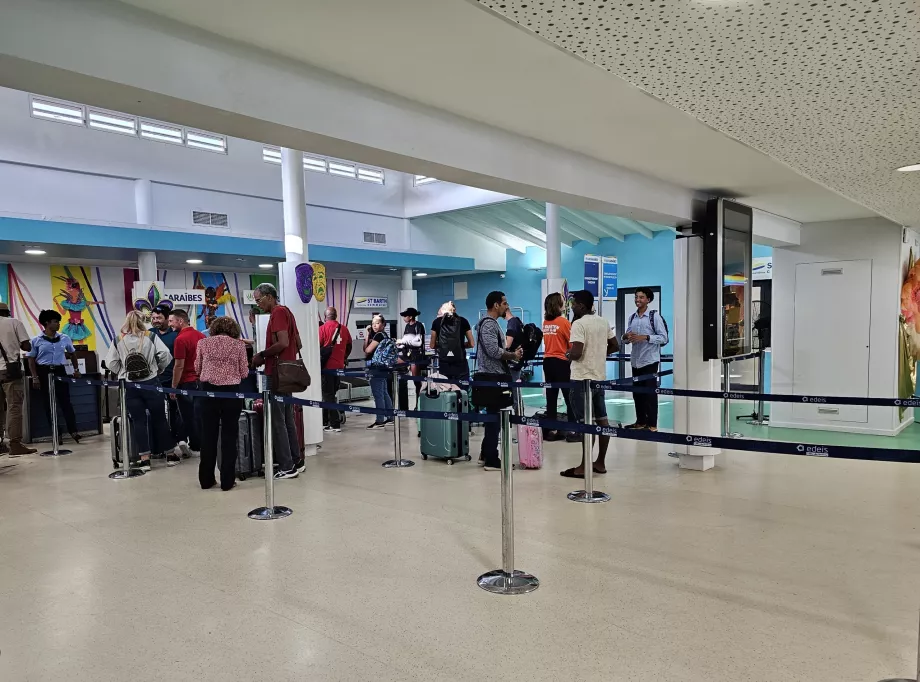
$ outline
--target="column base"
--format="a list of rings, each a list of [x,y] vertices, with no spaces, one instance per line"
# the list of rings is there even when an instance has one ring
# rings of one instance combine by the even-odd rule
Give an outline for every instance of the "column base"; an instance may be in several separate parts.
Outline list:
[[[681,453],[678,456],[680,468],[689,470],[704,471],[714,468],[715,464],[715,455],[696,455]]]

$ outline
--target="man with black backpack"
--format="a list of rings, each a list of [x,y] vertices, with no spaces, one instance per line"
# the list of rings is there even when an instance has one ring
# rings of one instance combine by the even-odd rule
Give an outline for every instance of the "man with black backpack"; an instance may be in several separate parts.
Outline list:
[[[345,369],[348,358],[352,350],[352,337],[347,327],[339,323],[337,319],[338,315],[336,308],[330,306],[326,310],[324,316],[325,322],[319,329],[320,356],[321,366],[323,370],[336,370]],[[336,375],[324,373],[321,378],[322,396],[323,402],[335,403],[340,384],[340,378]],[[323,409],[324,432],[341,433],[341,413],[337,410],[329,410]]]
[[[438,373],[454,383],[458,380],[469,380],[469,367],[466,357],[466,349],[474,348],[474,343],[472,331],[469,321],[456,313],[456,309],[452,302],[447,302],[440,308],[439,317],[431,324],[431,337],[430,348],[437,351],[438,361]]]
[[[623,339],[627,344],[631,344],[631,363],[633,377],[656,374],[659,369],[661,347],[665,346],[669,340],[667,323],[657,311],[649,310],[648,306],[654,299],[654,293],[650,287],[637,287],[635,294],[635,304],[638,310],[630,316]],[[629,429],[645,429],[657,432],[658,404],[657,394],[650,392],[646,393],[634,392],[633,396],[636,413],[636,422],[625,427]],[[656,379],[638,382],[636,387],[656,388],[658,384]]]

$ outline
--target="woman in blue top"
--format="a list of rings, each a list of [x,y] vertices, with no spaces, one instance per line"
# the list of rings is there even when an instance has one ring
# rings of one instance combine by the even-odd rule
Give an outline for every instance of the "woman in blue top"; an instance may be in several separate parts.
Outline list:
[[[38,321],[44,330],[43,334],[32,339],[28,358],[31,371],[33,387],[39,389],[50,426],[52,421],[49,382],[48,377],[52,375],[60,377],[67,377],[66,365],[72,365],[74,378],[79,376],[75,355],[75,349],[71,339],[66,335],[58,333],[62,318],[61,314],[53,310],[42,310],[39,315]],[[75,442],[79,443],[79,438],[76,420],[70,396],[69,383],[54,381],[56,403],[62,409],[68,431]]]

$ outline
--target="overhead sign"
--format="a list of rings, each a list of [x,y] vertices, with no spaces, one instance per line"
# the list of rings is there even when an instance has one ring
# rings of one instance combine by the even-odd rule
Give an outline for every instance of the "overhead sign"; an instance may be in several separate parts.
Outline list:
[[[601,257],[596,255],[586,254],[584,257],[584,288],[595,296],[595,298],[599,296],[599,284]]]
[[[175,306],[189,306],[204,305],[205,289],[164,289],[161,282],[149,283],[142,285],[138,282],[134,283],[134,298],[148,301],[151,309],[155,308],[160,301],[167,300],[171,301]],[[155,290],[158,295],[157,300],[149,301],[150,292]]]
[[[618,269],[617,258],[613,256],[604,256],[602,259],[602,298],[605,300],[616,300],[618,295]]]
[[[386,309],[388,306],[388,297],[355,297],[353,307],[364,309]]]
[[[772,256],[768,256],[766,257],[757,257],[753,258],[752,271],[752,276],[753,280],[759,280],[772,279]]]

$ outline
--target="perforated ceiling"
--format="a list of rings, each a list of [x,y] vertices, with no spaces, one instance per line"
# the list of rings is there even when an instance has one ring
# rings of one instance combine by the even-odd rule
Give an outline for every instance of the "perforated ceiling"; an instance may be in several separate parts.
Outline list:
[[[895,168],[920,161],[920,18],[917,0],[849,0],[845,1],[741,0],[477,0],[481,4],[567,50],[611,72],[728,135],[763,152],[816,181],[900,223],[920,226],[920,173],[896,173]]]

